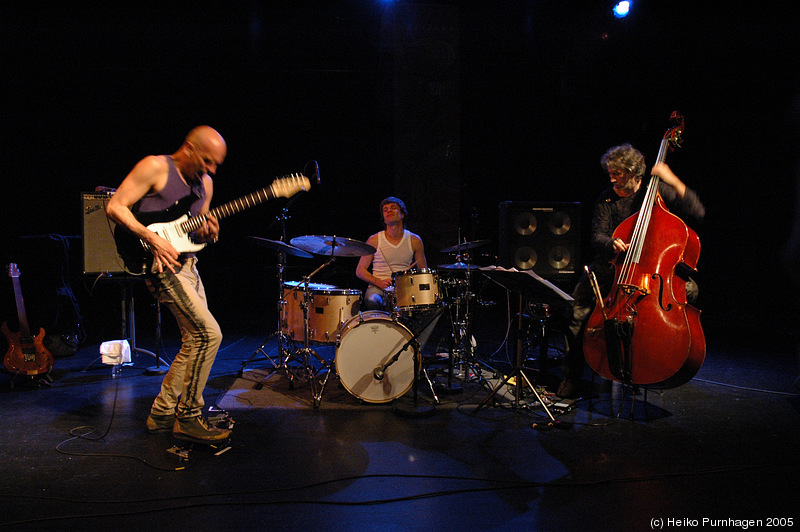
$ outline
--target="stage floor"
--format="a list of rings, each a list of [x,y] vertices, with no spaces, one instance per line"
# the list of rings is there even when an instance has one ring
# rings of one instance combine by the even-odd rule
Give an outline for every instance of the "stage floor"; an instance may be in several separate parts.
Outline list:
[[[366,402],[348,390],[357,386],[331,375],[316,402],[311,384],[300,375],[291,381],[263,356],[278,356],[278,341],[252,332],[228,332],[204,395],[214,417],[221,408],[236,421],[228,450],[218,455],[198,447],[186,463],[167,451],[176,444],[170,435],[149,435],[143,424],[162,377],[146,373],[155,358],[138,352],[119,378],[112,378],[110,368],[96,362],[98,345],[84,345],[74,356],[56,359],[51,386],[37,387],[4,374],[0,380],[3,416],[2,435],[1,525],[16,529],[181,529],[394,530],[638,530],[694,524],[741,527],[745,520],[797,519],[799,420],[796,351],[765,342],[749,345],[709,336],[707,360],[694,380],[678,389],[631,392],[587,377],[581,389],[583,398],[564,410],[552,395],[559,379],[557,343],[550,348],[546,360],[528,360],[526,374],[559,423],[553,425],[527,385],[517,399],[515,389],[499,385],[511,369],[502,328],[494,339],[478,341],[475,358],[487,383],[476,381],[472,372],[450,374],[446,358],[436,355],[442,345],[432,340],[423,352],[432,386],[420,380],[415,403],[412,391],[385,403]],[[331,363],[338,355],[331,345],[311,345],[321,360]],[[174,354],[177,342],[166,338],[162,354]],[[476,408],[493,390],[498,401]],[[440,399],[433,403],[431,388]]]

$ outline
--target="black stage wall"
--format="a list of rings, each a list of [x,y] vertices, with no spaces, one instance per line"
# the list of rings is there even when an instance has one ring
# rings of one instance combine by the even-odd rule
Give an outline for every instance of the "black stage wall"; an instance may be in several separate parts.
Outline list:
[[[363,240],[378,229],[377,201],[390,194],[402,195],[415,212],[413,229],[425,239],[431,265],[452,261],[439,251],[459,238],[492,240],[474,257],[483,264],[497,261],[500,240],[499,205],[505,201],[581,203],[582,229],[588,231],[592,203],[607,181],[597,162],[607,147],[631,141],[653,161],[670,112],[679,108],[686,116],[685,145],[667,161],[703,197],[709,213],[701,234],[700,281],[704,323],[747,337],[766,326],[787,337],[793,329],[775,319],[794,309],[796,295],[781,258],[793,225],[797,174],[798,74],[789,51],[796,49],[795,7],[778,6],[763,14],[748,6],[683,0],[639,2],[629,19],[614,20],[606,3],[560,2],[296,2],[174,3],[168,9],[148,2],[109,7],[0,7],[0,32],[5,68],[2,82],[4,150],[1,261],[24,263],[27,283],[55,284],[34,277],[42,252],[41,239],[81,236],[81,194],[101,185],[115,187],[142,155],[173,152],[191,127],[205,122],[217,128],[229,142],[229,156],[217,177],[217,202],[228,201],[262,187],[273,177],[300,170],[311,159],[319,161],[323,181],[290,205],[287,235],[332,234]],[[281,230],[275,219],[286,202],[277,201],[226,221],[221,244],[202,253],[212,301],[223,315],[261,314],[273,310],[274,253],[251,245],[246,235],[277,239]],[[356,261],[344,259],[325,271],[320,280],[360,288],[352,273]],[[80,262],[72,259],[70,274],[84,303],[98,304],[92,280],[80,277]],[[318,262],[291,258],[288,272],[296,278],[318,266]],[[31,296],[30,313],[55,300],[49,289]],[[79,241],[69,240],[72,256],[82,249]],[[588,261],[592,253],[584,247],[579,256]]]

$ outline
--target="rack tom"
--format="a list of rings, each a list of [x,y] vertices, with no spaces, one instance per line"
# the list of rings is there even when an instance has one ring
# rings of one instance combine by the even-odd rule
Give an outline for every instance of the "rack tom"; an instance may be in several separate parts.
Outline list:
[[[359,312],[361,304],[362,291],[353,289],[341,289],[328,285],[316,285],[312,284],[308,286],[310,293],[308,299],[309,341],[324,343],[332,343],[336,342],[344,324]],[[304,319],[303,306],[306,296],[303,286],[284,286],[284,297],[285,303],[282,307],[281,324],[282,332],[296,341],[304,341]]]
[[[438,274],[435,270],[427,269],[413,269],[394,273],[392,277],[394,286],[395,302],[395,309],[400,312],[409,312],[434,308],[440,305],[442,300],[440,292]]]

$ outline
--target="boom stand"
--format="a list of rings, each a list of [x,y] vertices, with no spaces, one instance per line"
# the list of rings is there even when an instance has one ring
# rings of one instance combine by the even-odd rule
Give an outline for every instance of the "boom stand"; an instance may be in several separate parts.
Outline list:
[[[435,403],[439,404],[440,402],[435,392],[433,384],[425,368],[423,367],[421,357],[421,351],[418,338],[424,334],[426,329],[434,323],[444,310],[444,307],[440,307],[429,319],[427,323],[421,328],[419,334],[411,330],[412,337],[398,350],[388,362],[374,371],[373,376],[376,380],[382,380],[386,369],[397,361],[402,353],[406,351],[409,346],[413,346],[414,368],[414,375],[412,387],[413,391],[413,406],[400,405],[396,403],[394,407],[394,412],[399,415],[406,417],[421,417],[432,414],[436,408],[432,405],[420,406],[418,403],[418,385],[420,371],[424,374]]]
[[[289,208],[298,196],[294,196],[286,205],[270,227],[279,221],[281,229],[281,241],[275,241],[260,239],[255,239],[258,244],[274,249],[277,253],[278,309],[278,327],[274,333],[270,335],[260,347],[256,349],[250,357],[243,363],[238,373],[238,377],[242,376],[245,368],[249,363],[255,361],[258,355],[262,355],[264,360],[268,360],[272,365],[273,369],[278,369],[282,366],[275,363],[275,359],[267,354],[265,350],[266,346],[273,337],[278,337],[278,358],[281,362],[288,357],[287,338],[283,331],[282,320],[286,303],[283,294],[287,254],[286,249],[295,254],[302,250],[297,250],[286,244],[287,237],[286,222],[290,217],[288,213]],[[302,256],[311,258],[311,255],[306,253]]]
[[[518,293],[519,301],[515,362],[513,370],[487,397],[483,402],[476,407],[475,412],[493,401],[494,397],[502,387],[509,383],[510,379],[515,378],[515,388],[513,408],[518,411],[520,405],[521,393],[523,386],[523,381],[531,389],[552,422],[556,420],[523,370],[522,338],[523,334],[523,301],[525,296],[552,299],[557,296],[566,301],[573,301],[572,297],[562,291],[533,272],[529,271],[520,272],[491,267],[480,269],[485,275],[508,290]]]

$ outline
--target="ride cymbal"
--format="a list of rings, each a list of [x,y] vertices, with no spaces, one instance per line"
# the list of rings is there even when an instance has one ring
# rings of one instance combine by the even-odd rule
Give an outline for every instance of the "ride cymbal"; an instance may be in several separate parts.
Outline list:
[[[478,240],[470,242],[466,242],[453,246],[441,250],[442,253],[449,253],[462,251],[482,246],[487,244],[491,241],[487,239],[485,240]]]
[[[372,246],[363,242],[343,237],[310,235],[293,238],[291,244],[303,250],[314,254],[327,256],[352,257],[374,254],[377,250]]]
[[[301,249],[281,241],[278,241],[252,236],[247,237],[254,243],[260,246],[265,247],[290,255],[305,258],[312,258],[313,255]]]
[[[449,270],[474,270],[479,269],[479,266],[462,262],[456,262],[458,263],[440,265],[436,266],[440,269]]]

